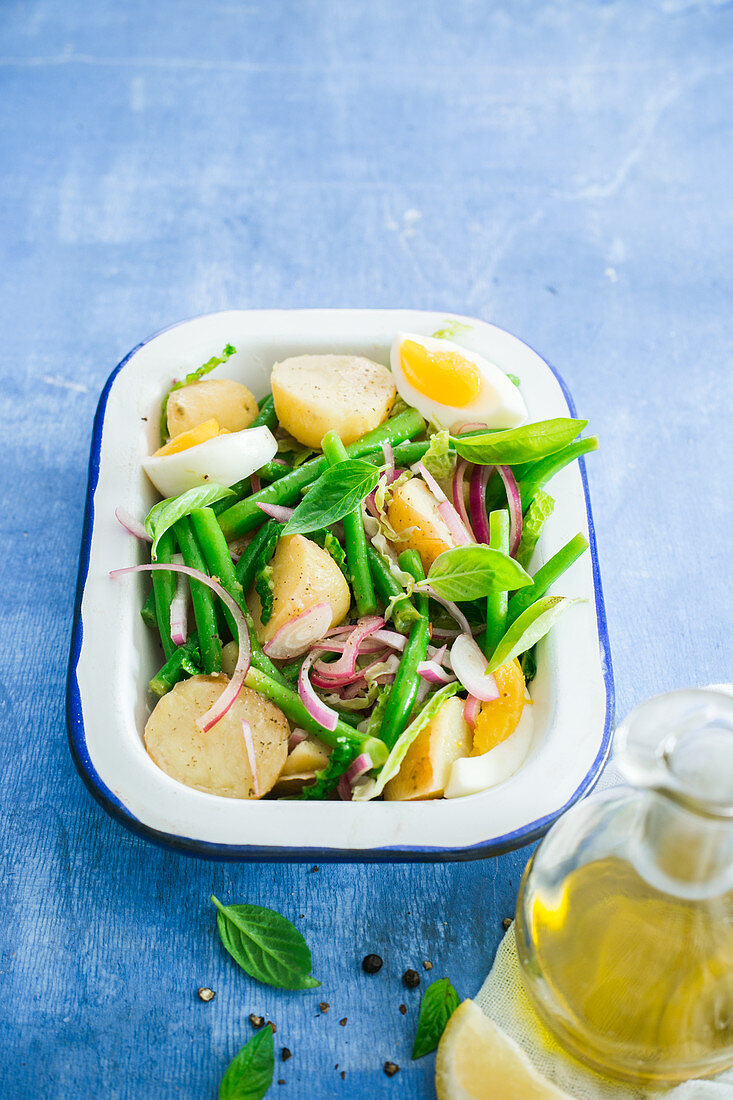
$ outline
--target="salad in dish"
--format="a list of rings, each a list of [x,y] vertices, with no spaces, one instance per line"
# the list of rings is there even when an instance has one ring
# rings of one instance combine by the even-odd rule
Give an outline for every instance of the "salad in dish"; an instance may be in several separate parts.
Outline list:
[[[148,685],[154,705],[144,731],[144,745],[153,762],[174,780],[209,794],[238,799],[276,798],[408,801],[466,796],[496,786],[519,769],[532,748],[532,683],[536,646],[573,601],[549,590],[589,545],[582,534],[575,535],[539,568],[532,568],[535,546],[554,503],[547,486],[560,469],[597,447],[596,437],[580,437],[587,422],[567,417],[529,423],[520,381],[458,342],[451,327],[428,336],[398,332],[392,344],[389,367],[358,355],[299,355],[273,364],[269,393],[259,400],[241,383],[211,373],[237,353],[231,345],[169,388],[160,408],[161,444],[141,465],[161,497],[143,521],[118,508],[118,520],[149,546],[150,561],[111,574],[149,573],[151,586],[140,613],[161,641],[161,666]]]

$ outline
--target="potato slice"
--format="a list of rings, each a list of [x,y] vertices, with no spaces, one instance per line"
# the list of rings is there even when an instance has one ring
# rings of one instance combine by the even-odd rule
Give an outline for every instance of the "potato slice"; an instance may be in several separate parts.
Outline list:
[[[406,482],[397,489],[387,511],[388,520],[396,532],[401,533],[411,528],[415,528],[406,541],[399,543],[399,549],[415,549],[420,556],[423,567],[426,573],[440,553],[457,545],[447,525],[438,511],[438,503],[422,479],[414,478]]]
[[[472,743],[471,731],[463,716],[464,701],[456,696],[446,700],[433,718],[419,733],[408,750],[397,775],[385,787],[384,794],[385,800],[412,800],[442,797],[454,761],[470,754]]]
[[[259,694],[245,687],[224,717],[206,733],[196,725],[196,720],[205,713],[225,688],[229,678],[222,674],[208,676],[198,675],[180,682],[158,702],[146,725],[144,737],[146,749],[155,763],[171,777],[192,788],[224,797],[250,799],[255,797],[253,779],[242,731],[242,719],[250,724],[254,744],[259,795],[265,795],[275,783],[286,761],[290,729],[287,719],[280,709]]]
[[[212,418],[216,419],[220,427],[232,432],[240,431],[250,426],[258,412],[257,402],[250,390],[240,383],[226,379],[208,379],[186,385],[170,394],[167,406],[167,422],[169,435],[172,439]]]
[[[293,776],[311,773],[326,767],[331,751],[324,743],[314,737],[309,737],[293,747],[280,774],[281,779]]]
[[[396,389],[391,372],[386,367],[362,357],[345,355],[303,355],[284,360],[273,367],[271,382],[276,412],[281,426],[306,447],[319,448],[323,437],[329,430],[335,430],[347,445],[381,424],[387,418],[395,400]]]
[[[332,626],[340,624],[348,613],[351,601],[350,589],[342,573],[329,554],[315,543],[300,534],[281,537],[271,562],[274,592],[272,616],[266,624],[262,624],[260,599],[253,588],[247,596],[247,602],[253,617],[256,635],[262,644],[269,642],[281,627],[303,612],[325,602],[332,606]]]

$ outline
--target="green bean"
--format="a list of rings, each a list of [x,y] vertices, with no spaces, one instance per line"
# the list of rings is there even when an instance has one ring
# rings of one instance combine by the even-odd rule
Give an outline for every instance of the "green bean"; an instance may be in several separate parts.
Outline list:
[[[257,472],[261,480],[271,482],[278,480],[292,472],[293,468],[289,463],[282,459],[275,459],[271,460],[263,465]]]
[[[242,612],[249,632],[252,662],[255,666],[278,682],[285,683],[284,679],[269,658],[263,651],[256,634],[253,620],[245,599],[243,587],[239,581],[221,529],[211,509],[207,508],[193,509],[190,518],[207,564],[210,575],[217,578],[222,586],[236,602]],[[222,609],[233,638],[238,641],[238,635],[236,623],[229,609],[224,606]]]
[[[153,571],[152,578],[157,623],[164,655],[167,661],[176,648],[171,636],[170,625],[170,617],[171,603],[176,589],[176,580],[173,571]],[[170,530],[161,535],[157,549],[157,562],[163,564],[170,564],[173,555],[175,544],[174,532]]]
[[[252,539],[242,553],[235,567],[236,578],[245,593],[249,590],[254,582],[254,577],[264,555],[279,537],[283,529],[284,525],[271,518],[257,530]]]
[[[377,607],[375,593],[366,553],[366,541],[360,505],[343,517],[343,523],[347,558],[352,588],[357,610],[360,616],[373,615]],[[342,441],[336,432],[328,431],[322,441],[323,452],[330,466],[334,466],[349,458]]]
[[[149,681],[149,691],[161,697],[166,694],[181,680],[187,677],[201,672],[201,661],[197,633],[194,631],[183,645],[177,647],[169,658],[155,676]]]
[[[151,628],[157,629],[158,622],[156,613],[155,598],[155,590],[152,588],[145,600],[140,613],[145,625]]]
[[[533,584],[518,592],[509,600],[507,619],[507,627],[511,626],[521,613],[547,593],[550,587],[585,551],[590,543],[580,532],[570,540],[545,563],[533,576]]]
[[[538,491],[561,469],[577,458],[598,448],[598,440],[596,436],[577,440],[560,451],[536,462],[521,479],[519,483],[523,511],[526,511]]]
[[[208,587],[192,577],[189,582],[192,602],[197,628],[203,671],[208,674],[220,671],[222,666],[222,648],[217,626],[216,613],[213,593]],[[204,557],[194,535],[189,517],[184,517],[175,524],[174,530],[185,564],[203,573],[207,572]],[[160,543],[157,557],[160,558]]]
[[[301,490],[312,483],[329,465],[323,455],[310,460],[246,499],[232,505],[218,519],[228,542],[261,525],[265,516],[257,505],[261,502],[290,505],[300,500]],[[383,442],[399,443],[424,431],[424,420],[416,410],[409,409],[381,425],[345,448],[350,457],[360,457],[378,449]]]
[[[487,657],[491,656],[505,632],[508,601],[508,592],[496,590],[486,596],[486,627],[481,639],[483,650]],[[489,520],[490,548],[509,554],[509,515],[507,509],[490,512]]]
[[[392,616],[395,628],[402,633],[408,633],[414,623],[419,620],[420,616],[409,597],[391,572],[387,563],[381,554],[371,543],[367,542],[366,547],[366,555],[376,591],[385,606],[395,599]]]
[[[253,428],[263,426],[273,429],[277,423],[277,416],[275,411],[273,395],[270,393],[258,403],[259,411],[257,415],[249,427]]]
[[[389,749],[393,748],[406,726],[417,696],[420,679],[417,672],[418,665],[426,659],[429,639],[429,625],[427,611],[427,597],[420,593],[418,600],[419,619],[412,628],[387,699],[381,727],[383,738]],[[419,556],[414,550],[405,550],[399,557],[400,567],[411,573],[416,580],[424,580],[424,575]]]
[[[282,710],[288,719],[297,726],[312,734],[328,745],[334,746],[340,738],[345,738],[358,749],[360,753],[368,753],[375,767],[381,766],[385,761],[388,754],[386,745],[379,739],[362,734],[341,720],[338,721],[334,730],[329,730],[319,724],[310,714],[297,693],[287,686],[283,686],[256,668],[251,667],[245,679],[245,686],[262,694]]]

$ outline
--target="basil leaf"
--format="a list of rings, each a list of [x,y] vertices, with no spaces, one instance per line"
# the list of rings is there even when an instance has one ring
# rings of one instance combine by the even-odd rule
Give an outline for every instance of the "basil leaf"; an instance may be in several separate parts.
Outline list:
[[[573,441],[587,425],[588,421],[566,418],[558,418],[526,425],[505,431],[476,433],[464,437],[460,436],[453,438],[454,447],[460,456],[472,462],[483,465],[499,464],[511,465],[540,459],[559,451]]]
[[[167,422],[167,405],[171,393],[185,386],[196,382],[209,373],[217,366],[226,362],[232,355],[236,354],[236,349],[230,344],[226,344],[220,356],[214,356],[200,367],[186,375],[184,379],[174,383],[169,391],[164,397],[161,408],[160,429],[160,434],[163,444],[168,439]]]
[[[322,984],[310,975],[312,964],[311,953],[304,939],[292,923],[280,914],[268,908],[248,904],[223,905],[213,894],[211,900],[218,910],[217,921],[219,934],[224,946],[240,967],[257,980],[275,987],[294,990],[313,988]]]
[[[155,562],[157,555],[157,546],[162,535],[180,519],[196,508],[205,507],[219,500],[235,495],[232,490],[224,486],[211,483],[205,486],[193,488],[176,497],[167,498],[153,506],[146,518],[144,525],[147,533],[152,540],[151,559]]]
[[[506,632],[494,651],[486,669],[486,675],[493,673],[496,669],[532,647],[550,630],[567,606],[582,601],[565,597],[548,596],[539,599],[520,615]]]
[[[414,1044],[411,1057],[415,1060],[436,1049],[449,1019],[460,1003],[460,998],[449,980],[445,978],[434,981],[425,991],[421,1003]]]
[[[488,595],[492,591],[508,591],[518,589],[532,583],[532,579],[520,564],[503,552],[481,545],[461,546],[445,551],[436,558],[428,573],[427,581],[421,584],[435,591],[437,595],[452,601],[468,601]]]
[[[545,522],[552,512],[554,507],[555,500],[542,490],[539,490],[532,502],[523,519],[521,539],[515,558],[524,568],[528,565]]]
[[[367,462],[353,459],[348,459],[328,468],[308,491],[285,526],[284,534],[307,533],[332,525],[354,510],[376,488],[379,478],[379,469]]]
[[[274,1072],[273,1032],[269,1024],[251,1038],[240,1050],[228,1066],[219,1088],[219,1100],[262,1100],[271,1086]]]

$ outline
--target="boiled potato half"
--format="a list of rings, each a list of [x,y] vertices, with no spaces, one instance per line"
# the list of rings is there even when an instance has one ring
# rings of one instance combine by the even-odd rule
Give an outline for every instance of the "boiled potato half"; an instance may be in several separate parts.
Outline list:
[[[386,367],[362,357],[345,355],[303,355],[284,360],[274,366],[271,379],[273,398],[278,419],[283,428],[306,447],[319,448],[323,437],[330,429],[336,431],[347,446],[386,420],[394,403],[396,390],[391,372]]]
[[[167,418],[168,432],[171,439],[212,418],[216,419],[220,427],[232,432],[240,431],[250,426],[258,412],[257,402],[250,390],[240,383],[226,379],[208,379],[189,384],[171,393],[167,405]]]
[[[438,510],[438,503],[424,482],[418,478],[413,478],[401,485],[395,492],[387,511],[388,521],[397,533],[401,533],[414,528],[408,539],[399,544],[399,549],[415,549],[420,556],[423,567],[426,573],[440,553],[456,546],[455,540]]]
[[[455,696],[444,701],[436,715],[419,733],[408,749],[397,776],[385,785],[384,800],[411,800],[437,798],[442,796],[454,762],[470,753],[472,745],[472,733],[463,716],[464,701]]]
[[[281,537],[271,562],[274,593],[272,616],[266,624],[262,623],[260,598],[253,589],[248,595],[247,602],[253,617],[256,635],[262,644],[269,642],[281,627],[305,611],[327,601],[332,607],[332,626],[340,624],[348,613],[351,600],[349,587],[342,573],[329,554],[315,543],[300,534]]]
[[[197,675],[180,682],[158,702],[146,725],[144,737],[146,749],[155,763],[173,779],[198,790],[230,798],[255,799],[254,784],[242,730],[242,719],[250,724],[254,744],[259,796],[266,794],[275,783],[286,761],[290,729],[287,719],[279,708],[259,694],[245,687],[224,717],[206,733],[195,723],[212,705],[227,685],[228,679],[223,673],[208,676]]]

